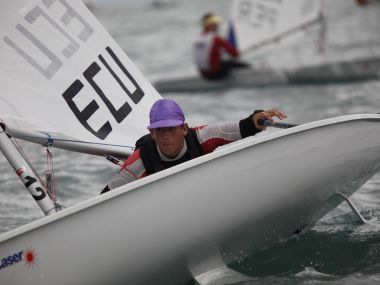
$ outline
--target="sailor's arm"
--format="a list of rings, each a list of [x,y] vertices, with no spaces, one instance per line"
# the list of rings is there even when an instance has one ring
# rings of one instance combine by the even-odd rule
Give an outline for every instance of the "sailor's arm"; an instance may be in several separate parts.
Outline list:
[[[223,38],[218,36],[216,37],[215,38],[215,44],[217,47],[221,47],[227,51],[231,56],[235,58],[239,56],[239,52],[233,45]]]
[[[124,163],[121,169],[111,180],[107,185],[100,193],[102,194],[116,188],[146,176],[146,170],[142,162],[140,155],[140,150],[136,150]]]
[[[209,125],[196,128],[197,134],[198,139],[202,148],[205,153],[210,153],[218,147],[250,136],[253,136],[266,128],[258,124],[258,119],[266,119],[273,122],[273,118],[271,117],[276,117],[280,119],[286,118],[286,115],[280,111],[276,109],[272,109],[267,111],[257,110],[252,114],[248,117],[237,122],[222,123]]]

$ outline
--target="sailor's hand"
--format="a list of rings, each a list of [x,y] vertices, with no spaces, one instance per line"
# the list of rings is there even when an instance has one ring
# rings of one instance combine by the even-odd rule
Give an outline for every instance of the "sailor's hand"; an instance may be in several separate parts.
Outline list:
[[[268,110],[261,112],[256,113],[253,117],[253,121],[254,125],[257,129],[264,130],[266,129],[266,127],[258,123],[258,120],[262,119],[267,120],[271,123],[274,123],[273,117],[276,117],[281,120],[288,117],[283,113],[283,112],[277,109],[270,109],[272,110]]]

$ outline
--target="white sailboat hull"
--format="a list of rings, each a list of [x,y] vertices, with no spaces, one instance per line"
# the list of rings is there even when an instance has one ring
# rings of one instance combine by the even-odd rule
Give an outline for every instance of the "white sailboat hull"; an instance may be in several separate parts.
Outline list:
[[[215,80],[211,81],[198,77],[190,77],[158,81],[154,84],[157,90],[162,93],[169,92],[185,92],[208,91],[227,88],[241,88],[264,87],[280,85],[307,84],[349,83],[350,82],[380,79],[380,58],[369,58],[359,59],[354,61],[340,62],[311,66],[303,67],[291,70],[257,70],[253,69],[237,70],[231,73],[231,76],[222,80]]]
[[[380,168],[380,115],[354,115],[314,122],[260,137],[246,139],[224,147],[212,153],[124,186],[98,197],[0,236],[0,284],[9,284],[184,284],[190,280],[193,267],[214,258],[222,257],[226,263],[249,255],[259,249],[291,236],[296,232],[309,227],[342,201],[337,191],[350,196]],[[205,272],[212,269],[206,266],[200,270]],[[32,252],[28,260],[25,252]]]

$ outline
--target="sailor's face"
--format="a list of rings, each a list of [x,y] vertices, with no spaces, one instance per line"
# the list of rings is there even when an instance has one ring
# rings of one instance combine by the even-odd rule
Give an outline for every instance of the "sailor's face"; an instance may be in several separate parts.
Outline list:
[[[219,29],[219,25],[217,24],[210,24],[207,28],[208,31],[212,32],[217,33]]]
[[[151,134],[157,145],[161,151],[165,156],[169,158],[173,158],[177,156],[182,149],[184,145],[184,138],[187,133],[188,129],[187,123],[181,126],[173,127],[168,127],[153,129],[151,130]]]

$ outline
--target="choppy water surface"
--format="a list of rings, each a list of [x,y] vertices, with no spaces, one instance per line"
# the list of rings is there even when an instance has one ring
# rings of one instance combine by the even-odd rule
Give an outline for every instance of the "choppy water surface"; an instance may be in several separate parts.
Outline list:
[[[252,277],[252,281],[244,282],[237,281],[233,284],[321,284],[371,284],[380,282],[380,225],[360,225],[347,206],[343,204],[316,224],[312,230],[244,259],[237,257],[233,268]],[[158,9],[150,5],[148,1],[131,6],[121,4],[97,6],[94,13],[149,80],[153,81],[164,78],[197,74],[191,62],[191,42],[199,31],[198,20],[205,11],[214,11],[228,19],[229,0],[204,0],[172,1]],[[181,94],[161,94],[165,97],[177,100],[184,108],[190,125],[209,123],[226,120],[237,120],[249,114],[255,109],[280,108],[289,116],[289,122],[300,123],[347,114],[380,112],[380,81],[337,85],[294,86],[258,89],[233,89],[217,91],[211,93]],[[283,66],[293,66],[302,64],[375,55],[380,55],[380,20],[380,8],[363,11],[355,7],[354,1],[336,0],[327,2],[329,25],[325,55],[320,55],[315,47],[318,31],[315,27],[307,33],[250,56],[250,60]],[[54,158],[60,204],[70,206],[96,195],[118,169],[103,159],[54,149]],[[42,213],[18,180],[2,155],[0,159],[0,232],[5,232],[42,217]],[[364,217],[380,223],[380,174],[378,173],[353,196]],[[41,174],[46,168],[45,150],[34,145],[23,145],[25,152],[31,153],[30,157]]]

